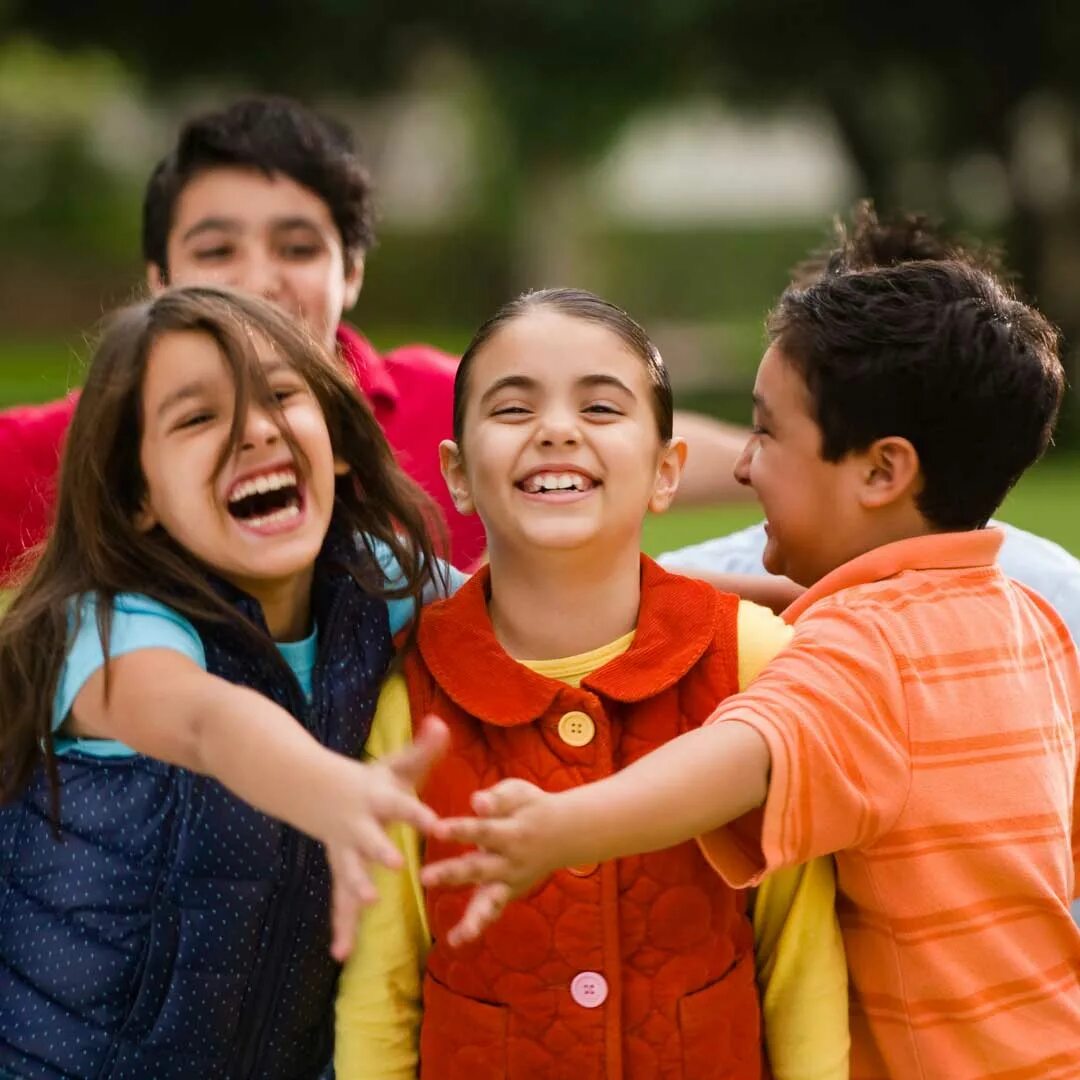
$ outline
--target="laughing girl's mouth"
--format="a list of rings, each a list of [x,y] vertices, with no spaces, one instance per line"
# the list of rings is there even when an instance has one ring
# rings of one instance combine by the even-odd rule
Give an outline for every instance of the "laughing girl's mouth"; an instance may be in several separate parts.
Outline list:
[[[517,485],[525,492],[529,494],[541,494],[566,491],[579,492],[584,492],[596,487],[598,483],[582,473],[574,472],[538,472],[527,477]]]
[[[289,467],[241,481],[230,490],[227,497],[228,511],[236,519],[250,525],[258,526],[283,522],[299,515],[302,507],[302,497],[295,469]]]

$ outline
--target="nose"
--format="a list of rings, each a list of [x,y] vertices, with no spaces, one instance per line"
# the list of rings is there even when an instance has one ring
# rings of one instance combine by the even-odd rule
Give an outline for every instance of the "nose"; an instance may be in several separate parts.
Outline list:
[[[551,408],[544,412],[537,430],[538,440],[542,446],[575,445],[580,441],[581,435],[576,410],[565,408]]]
[[[750,467],[757,441],[757,436],[751,435],[746,442],[735,463],[733,470],[733,475],[737,483],[744,486],[750,486]]]
[[[283,291],[284,280],[281,267],[271,251],[258,250],[251,252],[237,276],[235,286],[243,291],[263,298],[276,303],[280,302]]]
[[[245,451],[255,450],[261,447],[273,445],[281,440],[281,433],[277,422],[266,409],[256,403],[250,403],[244,423],[241,449]]]

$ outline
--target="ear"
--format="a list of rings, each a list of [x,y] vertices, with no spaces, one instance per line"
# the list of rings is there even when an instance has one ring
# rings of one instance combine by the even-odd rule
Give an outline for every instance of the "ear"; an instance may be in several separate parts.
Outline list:
[[[662,449],[657,468],[653,492],[649,501],[649,509],[655,513],[662,513],[670,507],[675,497],[687,458],[688,448],[686,440],[675,436]]]
[[[168,287],[168,282],[165,274],[163,268],[152,262],[147,262],[145,268],[145,274],[148,287],[152,295],[157,296]]]
[[[893,436],[876,441],[860,455],[859,498],[863,508],[876,509],[892,505],[906,498],[914,499],[921,487],[922,480],[921,467],[918,454],[911,442],[905,438]]]
[[[343,312],[351,309],[356,304],[363,284],[365,264],[365,256],[363,252],[358,252],[346,256],[345,290],[343,300]]]
[[[443,477],[456,508],[461,514],[471,514],[476,512],[462,455],[457,443],[451,440],[443,440],[439,446],[440,464]]]
[[[147,496],[144,496],[134,516],[133,523],[138,532],[144,534],[150,533],[158,526],[159,522]]]

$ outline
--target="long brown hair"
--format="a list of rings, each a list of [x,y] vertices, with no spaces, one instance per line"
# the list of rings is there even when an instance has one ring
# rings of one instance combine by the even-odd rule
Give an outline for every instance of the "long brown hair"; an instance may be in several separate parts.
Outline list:
[[[138,592],[160,600],[194,621],[243,622],[255,647],[272,647],[267,635],[245,620],[212,588],[204,566],[160,528],[147,533],[136,528],[136,516],[147,489],[140,465],[142,388],[148,356],[161,335],[179,331],[206,332],[219,347],[237,390],[232,425],[216,465],[220,472],[240,446],[247,410],[253,401],[278,417],[283,438],[303,461],[264,373],[254,342],[261,337],[304,378],[324,412],[335,456],[350,466],[349,474],[337,480],[333,525],[361,537],[367,549],[345,568],[367,592],[389,598],[412,598],[418,606],[422,590],[438,576],[430,529],[440,529],[438,509],[400,469],[381,429],[342,366],[287,315],[263,300],[200,286],[174,290],[117,312],[109,321],[94,355],[68,435],[62,460],[54,526],[46,543],[31,561],[28,575],[0,622],[0,804],[19,796],[38,764],[44,762],[57,809],[57,776],[51,726],[52,704],[81,596],[97,598],[97,623],[107,657],[112,603],[118,592]],[[399,586],[388,588],[371,549],[372,540],[387,544],[402,570]]]

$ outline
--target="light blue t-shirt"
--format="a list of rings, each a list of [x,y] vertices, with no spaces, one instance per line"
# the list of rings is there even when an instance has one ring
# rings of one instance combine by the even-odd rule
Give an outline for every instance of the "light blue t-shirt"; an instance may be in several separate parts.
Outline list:
[[[1007,575],[1033,589],[1052,604],[1064,620],[1076,642],[1080,644],[1080,561],[1053,541],[997,520],[990,523],[1005,534],[997,563]],[[660,555],[657,560],[668,570],[692,574],[696,571],[737,574],[763,574],[762,557],[767,540],[763,524],[759,523],[731,534]]]
[[[109,657],[115,658],[140,649],[165,648],[181,653],[206,670],[206,656],[201,638],[191,622],[168,606],[142,594],[120,594],[115,598],[109,640]],[[52,727],[56,732],[67,717],[79,692],[93,674],[104,665],[104,656],[96,622],[96,604],[91,596],[81,601],[79,624],[61,671],[53,704]],[[310,698],[312,691],[312,675],[318,651],[318,627],[301,641],[275,643],[306,696]],[[55,742],[56,753],[61,754],[75,749],[97,756],[125,756],[135,753],[122,742],[102,739],[78,739],[58,737]],[[413,617],[412,599],[387,600],[390,633],[395,634],[406,626]],[[462,572],[440,562],[439,586],[426,591],[422,599],[427,603],[443,594],[442,581],[451,593],[466,580]],[[401,571],[389,548],[375,541],[375,552],[387,583],[391,586],[401,581]]]

